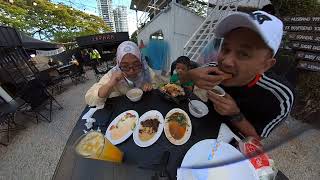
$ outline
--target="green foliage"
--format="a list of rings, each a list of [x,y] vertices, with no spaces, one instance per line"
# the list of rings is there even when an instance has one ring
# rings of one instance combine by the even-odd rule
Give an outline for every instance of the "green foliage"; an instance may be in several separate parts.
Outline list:
[[[89,35],[107,32],[111,30],[101,18],[96,16],[87,14],[83,12],[61,4],[54,4],[47,0],[33,0],[38,5],[34,5],[28,1],[24,0],[15,0],[13,4],[8,3],[4,0],[0,0],[0,24],[13,27],[30,35],[41,39],[58,42],[67,42],[74,41],[77,36]]]
[[[192,10],[197,14],[200,16],[204,16],[206,15],[207,5],[207,1],[201,0],[181,0],[180,3],[181,4],[184,6],[185,6]]]
[[[298,82],[296,90],[298,96],[298,100],[292,114],[296,119],[298,119],[306,121],[314,121],[319,119],[312,119],[313,115],[320,112],[320,83],[319,79],[320,75],[320,72],[316,72],[300,71],[299,74],[298,78]]]
[[[133,32],[130,38],[130,41],[132,41],[136,43],[137,45],[138,43],[137,35],[138,31],[136,30],[137,31]]]
[[[272,2],[277,10],[281,16],[320,16],[320,10],[319,12],[320,6],[320,1],[318,0],[273,0]]]

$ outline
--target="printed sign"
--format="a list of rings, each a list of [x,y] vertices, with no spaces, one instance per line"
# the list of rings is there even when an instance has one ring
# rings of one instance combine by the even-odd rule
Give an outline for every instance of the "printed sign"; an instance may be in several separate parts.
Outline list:
[[[287,24],[292,23],[296,24],[307,23],[312,23],[316,24],[316,23],[320,24],[320,17],[284,17],[283,20],[284,23]]]
[[[121,42],[129,40],[129,36],[128,32],[118,32],[116,33],[109,33],[92,35],[88,36],[78,37],[76,38],[77,44],[81,47],[86,46],[90,46],[98,44],[115,45],[120,44]]]
[[[304,61],[300,61],[298,65],[298,68],[308,70],[319,72],[320,72],[320,63],[314,62]]]
[[[289,40],[298,41],[314,42],[316,42],[320,43],[320,34],[303,33],[302,33],[297,32],[295,33],[289,33],[288,36]]]
[[[319,53],[315,53],[309,52],[298,51],[296,54],[296,58],[299,59],[301,59],[310,61],[319,62],[320,64],[320,55]]]
[[[320,33],[320,24],[318,25],[285,25],[284,29],[285,31],[298,32],[307,32]]]
[[[317,43],[301,42],[291,42],[289,45],[291,48],[299,50],[303,50],[316,52],[320,52],[320,45],[319,43],[315,44]]]

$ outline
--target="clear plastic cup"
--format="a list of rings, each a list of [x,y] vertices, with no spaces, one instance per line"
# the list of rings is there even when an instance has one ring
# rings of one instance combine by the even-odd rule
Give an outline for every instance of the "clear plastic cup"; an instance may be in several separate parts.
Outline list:
[[[115,146],[107,139],[104,136],[101,132],[96,131],[92,131],[85,134],[83,135],[76,141],[75,146],[75,150],[77,154],[85,158],[95,159],[99,160],[103,160],[112,162],[121,163],[123,159],[123,153],[120,149]]]

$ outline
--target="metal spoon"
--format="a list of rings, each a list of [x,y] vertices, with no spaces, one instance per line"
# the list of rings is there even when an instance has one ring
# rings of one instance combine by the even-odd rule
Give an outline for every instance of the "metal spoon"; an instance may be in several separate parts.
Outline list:
[[[127,83],[129,87],[134,87],[135,85],[133,84],[135,83],[130,80],[125,76],[124,77],[124,78]]]

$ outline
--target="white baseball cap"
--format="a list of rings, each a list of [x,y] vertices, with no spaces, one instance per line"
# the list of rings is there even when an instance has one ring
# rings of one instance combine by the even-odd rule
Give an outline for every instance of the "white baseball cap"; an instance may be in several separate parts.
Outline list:
[[[258,33],[264,41],[268,47],[273,50],[273,55],[275,55],[279,48],[282,39],[283,33],[283,24],[281,20],[274,16],[263,11],[255,11],[255,12],[248,14],[249,13],[237,12],[229,15],[223,19],[217,24],[215,32],[216,37],[223,37],[229,32],[234,29],[241,27],[248,28]]]

